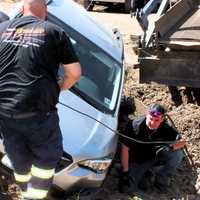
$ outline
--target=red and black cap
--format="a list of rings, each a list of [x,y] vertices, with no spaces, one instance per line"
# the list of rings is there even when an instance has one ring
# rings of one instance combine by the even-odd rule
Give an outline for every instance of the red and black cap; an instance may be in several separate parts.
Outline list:
[[[166,110],[162,105],[158,104],[152,104],[149,108],[148,110],[149,114],[153,116],[154,117],[160,117],[161,115],[165,115],[166,111]]]

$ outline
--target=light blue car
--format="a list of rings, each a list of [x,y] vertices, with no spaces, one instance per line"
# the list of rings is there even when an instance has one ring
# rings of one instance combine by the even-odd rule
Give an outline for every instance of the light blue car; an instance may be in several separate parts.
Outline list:
[[[82,75],[80,80],[71,90],[61,92],[58,105],[57,104],[60,120],[60,125],[63,137],[63,142],[64,150],[63,155],[57,167],[53,183],[57,187],[65,191],[69,191],[80,188],[96,187],[100,186],[105,178],[106,174],[115,154],[118,139],[118,135],[114,132],[117,130],[118,114],[123,84],[124,75],[123,56],[123,46],[119,35],[117,31],[112,35],[109,34],[98,25],[81,6],[70,0],[54,0],[48,2],[48,20],[62,27],[70,37],[82,67]],[[3,150],[3,145],[1,145],[2,158],[1,160],[4,166],[12,168],[8,159]],[[16,9],[8,16],[12,18],[21,16],[20,10],[21,6],[19,4]],[[58,76],[62,76],[63,72],[61,69]]]

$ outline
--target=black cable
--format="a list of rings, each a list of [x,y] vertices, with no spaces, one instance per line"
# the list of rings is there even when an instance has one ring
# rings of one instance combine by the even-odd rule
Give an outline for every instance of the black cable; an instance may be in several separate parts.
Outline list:
[[[91,116],[76,109],[71,107],[71,106],[65,104],[61,102],[58,102],[62,105],[74,111],[91,119],[97,122],[113,132],[114,133],[120,136],[130,140],[134,142],[136,142],[142,144],[170,144],[168,145],[176,143],[176,141],[157,141],[147,142],[149,141],[145,142],[140,140],[134,139],[123,134],[116,130],[116,131],[111,128],[105,124]]]

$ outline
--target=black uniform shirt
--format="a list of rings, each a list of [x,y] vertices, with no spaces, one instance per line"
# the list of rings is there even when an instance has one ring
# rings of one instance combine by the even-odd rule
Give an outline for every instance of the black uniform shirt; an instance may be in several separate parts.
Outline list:
[[[55,106],[58,101],[59,89],[56,78],[60,63],[67,64],[75,62],[79,62],[75,54],[69,39],[61,28],[49,22],[40,19],[34,16],[24,16],[26,17],[19,18],[4,22],[0,26],[0,108],[2,112],[13,113],[42,112],[47,112],[55,109]]]
[[[178,133],[175,129],[170,126],[166,121],[163,121],[157,130],[150,130],[146,125],[146,117],[142,117],[130,122],[129,122],[125,130],[125,135],[131,138],[146,142],[151,141],[175,141],[177,137]],[[129,161],[131,162],[142,163],[149,160],[155,159],[156,153],[156,151],[164,144],[143,144],[135,142],[123,137],[120,137],[121,142],[126,145],[129,149]]]

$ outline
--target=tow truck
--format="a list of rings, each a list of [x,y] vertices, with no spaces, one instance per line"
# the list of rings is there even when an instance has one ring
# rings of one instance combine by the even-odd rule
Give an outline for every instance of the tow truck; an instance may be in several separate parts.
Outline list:
[[[150,0],[142,10],[135,14],[137,19],[144,31],[144,34],[139,38],[137,47],[139,66],[139,77],[140,83],[154,83],[164,84],[170,86],[183,86],[195,88],[199,88],[200,82],[200,9],[200,0],[181,0],[171,3],[170,0]],[[147,16],[159,5],[157,12],[155,15],[155,22],[150,24]]]

